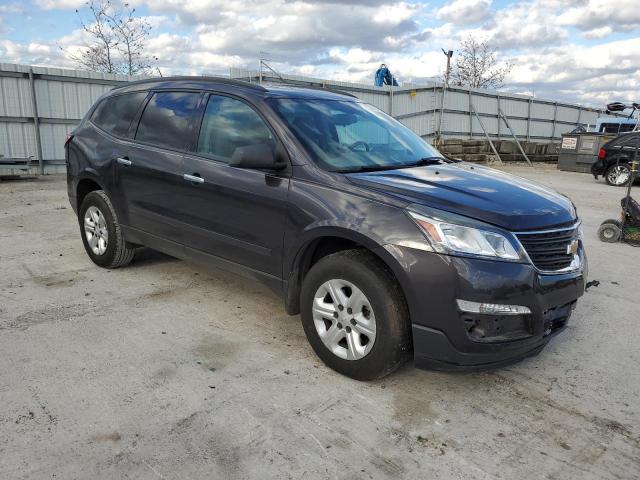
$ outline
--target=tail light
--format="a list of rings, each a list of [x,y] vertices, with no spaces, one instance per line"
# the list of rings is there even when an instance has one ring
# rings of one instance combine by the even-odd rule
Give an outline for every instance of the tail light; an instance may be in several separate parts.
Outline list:
[[[598,159],[603,161],[606,156],[606,152],[604,148],[600,148],[598,155]]]

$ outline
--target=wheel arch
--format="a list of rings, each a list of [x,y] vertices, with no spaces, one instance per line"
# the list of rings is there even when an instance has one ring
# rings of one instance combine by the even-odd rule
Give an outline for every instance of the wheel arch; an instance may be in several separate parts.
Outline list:
[[[381,262],[388,270],[393,279],[398,282],[407,302],[403,271],[401,266],[389,251],[369,237],[359,232],[341,227],[323,227],[313,231],[312,235],[299,242],[297,247],[292,250],[296,252],[290,261],[284,273],[287,280],[285,292],[285,307],[288,314],[293,315],[300,313],[300,294],[302,283],[306,275],[313,265],[322,258],[333,253],[350,249],[361,249],[367,251]]]
[[[86,195],[91,192],[97,190],[105,190],[104,185],[97,173],[90,170],[84,170],[78,177],[75,189],[77,209],[79,210]]]

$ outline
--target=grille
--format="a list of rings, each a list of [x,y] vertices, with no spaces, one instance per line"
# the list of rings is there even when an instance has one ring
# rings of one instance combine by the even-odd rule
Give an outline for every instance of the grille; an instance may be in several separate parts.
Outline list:
[[[539,269],[545,271],[557,271],[569,267],[573,260],[573,254],[567,253],[568,247],[573,240],[577,238],[577,226],[568,229],[553,231],[547,231],[527,233],[518,233],[517,237],[528,254],[534,265]]]

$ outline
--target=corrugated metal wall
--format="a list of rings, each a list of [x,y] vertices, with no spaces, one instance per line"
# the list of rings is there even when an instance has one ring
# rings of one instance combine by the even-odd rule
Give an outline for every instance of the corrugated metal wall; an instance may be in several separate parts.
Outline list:
[[[505,116],[518,139],[540,142],[548,142],[560,139],[562,134],[571,131],[579,125],[585,126],[594,124],[603,111],[565,103],[543,100],[527,96],[487,90],[468,89],[457,87],[446,90],[443,103],[443,87],[442,83],[396,87],[379,87],[290,75],[275,76],[272,72],[262,72],[233,68],[230,73],[231,77],[256,82],[261,80],[266,83],[286,83],[338,89],[348,92],[392,115],[420,135],[429,138],[439,134],[445,138],[468,138],[485,137],[479,118],[490,137],[498,139],[513,139],[506,123],[500,117],[500,110]]]
[[[421,136],[431,138],[439,134],[445,138],[471,138],[484,136],[478,116],[490,137],[508,139],[512,137],[504,121],[500,120],[499,109],[507,116],[516,135],[521,139],[536,141],[552,141],[579,125],[595,124],[596,119],[602,112],[598,110],[517,95],[509,95],[493,91],[452,88],[443,93],[443,85],[438,83],[398,87],[382,87],[288,75],[278,77],[272,73],[262,76],[263,82],[276,83],[284,82],[306,86],[334,88],[346,91],[392,115]],[[33,104],[33,91],[35,96],[43,162],[60,165],[64,159],[63,145],[66,135],[79,121],[95,100],[106,91],[124,82],[140,78],[81,71],[0,63],[0,154],[7,159],[39,158]],[[229,76],[254,82],[259,81],[261,74],[256,71],[232,69]]]
[[[67,133],[71,131],[98,97],[115,86],[139,77],[132,77],[71,70],[0,63],[0,154],[5,162],[11,159],[22,160],[32,157],[36,161],[40,160],[35,127],[37,120],[39,127],[42,160],[50,165],[62,164],[64,160],[64,143]],[[34,115],[34,93],[37,107],[37,119]]]

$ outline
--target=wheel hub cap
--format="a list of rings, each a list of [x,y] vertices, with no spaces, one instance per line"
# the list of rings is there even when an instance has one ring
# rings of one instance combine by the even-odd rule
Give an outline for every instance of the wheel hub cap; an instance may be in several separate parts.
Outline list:
[[[95,255],[103,255],[106,251],[108,243],[108,231],[105,218],[101,211],[96,206],[91,206],[86,210],[84,217],[84,230],[87,241],[90,248]]]
[[[321,285],[314,296],[312,309],[315,328],[325,346],[338,357],[348,360],[357,360],[367,355],[374,345],[376,334],[376,321],[372,307],[368,299],[360,289],[350,282],[339,279],[332,279]]]
[[[615,166],[612,170],[609,176],[610,182],[616,185],[620,185],[626,183],[629,178],[630,174],[629,170],[625,167],[621,166]]]

